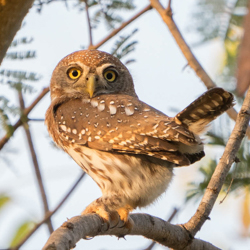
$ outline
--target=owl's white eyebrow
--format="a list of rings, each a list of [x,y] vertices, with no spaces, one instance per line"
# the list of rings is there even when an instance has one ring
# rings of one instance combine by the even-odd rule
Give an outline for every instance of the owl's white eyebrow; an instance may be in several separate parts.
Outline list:
[[[115,67],[115,65],[113,64],[108,63],[104,64],[99,67],[98,66],[96,70],[98,74],[102,74],[103,70],[109,67]]]
[[[68,64],[68,66],[73,65],[77,65],[83,68],[85,65],[83,63],[79,62],[72,62]]]

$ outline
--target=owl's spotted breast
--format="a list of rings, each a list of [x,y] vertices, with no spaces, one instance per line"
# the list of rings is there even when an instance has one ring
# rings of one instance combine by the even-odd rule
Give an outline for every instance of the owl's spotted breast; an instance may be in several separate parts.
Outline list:
[[[132,97],[124,95],[104,95],[89,99],[76,99],[70,100],[58,106],[55,112],[55,120],[62,140],[72,143],[86,146],[95,149],[106,151],[135,154],[142,154],[158,158],[172,162],[178,165],[190,165],[190,160],[186,155],[179,151],[179,142],[183,143],[187,145],[197,145],[198,142],[192,133],[183,126],[179,126],[173,119],[168,117],[159,111]]]

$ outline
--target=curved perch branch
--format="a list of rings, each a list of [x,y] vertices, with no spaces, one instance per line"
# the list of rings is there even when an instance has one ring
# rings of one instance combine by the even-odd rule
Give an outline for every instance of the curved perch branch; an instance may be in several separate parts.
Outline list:
[[[115,228],[107,230],[107,226],[98,215],[94,214],[87,215],[77,216],[72,218],[63,224],[61,227],[54,231],[43,248],[43,250],[54,250],[52,249],[60,250],[64,249],[64,250],[73,248],[80,239],[100,235],[114,235],[118,237],[122,237],[125,235],[141,235],[149,239],[152,239],[160,244],[176,249],[189,250],[194,249],[215,250],[220,249],[207,242],[197,239],[191,239],[187,231],[182,227],[178,225],[173,225],[159,218],[146,214],[130,214],[135,224],[130,234],[126,228]]]

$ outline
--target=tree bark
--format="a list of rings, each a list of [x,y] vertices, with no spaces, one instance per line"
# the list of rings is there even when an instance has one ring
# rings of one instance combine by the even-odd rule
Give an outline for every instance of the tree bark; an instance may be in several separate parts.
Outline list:
[[[20,28],[23,20],[31,6],[32,6],[34,0],[0,0],[0,66],[1,64],[3,59],[15,35]]]
[[[116,227],[108,230],[107,226],[97,214],[86,215],[76,216],[63,223],[63,225],[53,232],[42,250],[68,250],[75,247],[76,243],[83,238],[86,239],[99,235],[114,235],[118,237],[124,237],[124,235],[141,235],[149,239],[152,239],[158,243],[174,249],[191,250],[199,249],[208,250],[217,250],[220,249],[207,242],[197,239],[193,239],[183,227],[179,225],[173,225],[159,218],[146,214],[130,214],[134,222],[134,227],[130,233],[126,228],[120,228]]]

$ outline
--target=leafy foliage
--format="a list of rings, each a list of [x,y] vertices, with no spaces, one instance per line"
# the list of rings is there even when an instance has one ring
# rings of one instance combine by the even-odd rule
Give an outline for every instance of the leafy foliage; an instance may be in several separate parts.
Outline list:
[[[118,12],[126,10],[133,10],[135,7],[134,3],[133,5],[133,0],[101,0],[97,1],[95,0],[93,1],[87,1],[87,3],[89,7],[96,6],[98,7],[96,11],[94,12],[93,17],[91,20],[92,21],[92,25],[93,29],[95,27],[103,21],[104,21],[106,25],[109,29],[114,29],[118,23],[119,25],[123,20],[122,16],[118,14]]]
[[[234,163],[234,164],[226,178],[226,180],[221,191],[226,192],[230,191],[230,193],[237,194],[237,191],[240,191],[246,188],[250,191],[250,154],[249,143],[246,139],[242,144],[242,145],[237,155],[239,162]],[[203,181],[199,182],[192,182],[188,184],[189,188],[186,195],[186,201],[193,200],[198,200],[204,193],[207,186],[218,163],[218,160],[211,160],[207,166],[203,166],[199,168],[199,172],[202,176]],[[212,133],[209,133],[213,145],[221,146],[225,147],[226,143],[224,138],[218,136]]]
[[[217,80],[223,83],[227,83],[230,89],[233,89],[235,84],[235,77],[238,50],[241,38],[242,38],[243,30],[242,28],[244,17],[246,13],[247,0],[238,0],[234,1],[230,0],[199,0],[196,5],[193,12],[192,17],[192,25],[190,25],[189,30],[196,33],[199,37],[199,41],[194,44],[199,45],[204,43],[213,39],[221,39],[224,43],[224,53],[221,68],[221,74]]]
[[[30,221],[26,221],[22,223],[17,229],[10,243],[10,247],[12,248],[18,245],[21,240],[25,238],[33,227],[34,227],[35,223],[36,222]]]
[[[187,190],[186,197],[186,201],[188,201],[193,200],[198,201],[198,199],[202,197],[209,182],[211,178],[217,164],[215,160],[210,160],[209,164],[207,166],[203,166],[199,168],[199,173],[202,175],[203,179],[204,180],[199,183],[197,182],[192,182],[188,183],[188,185],[189,189]]]
[[[0,72],[0,84],[6,85],[16,91],[22,91],[31,93],[35,91],[33,86],[30,84],[40,80],[41,76],[38,73],[15,70],[1,69]],[[13,128],[10,120],[10,116],[15,117],[18,113],[20,116],[20,111],[19,107],[15,106],[16,105],[11,104],[10,100],[4,96],[0,96],[0,126],[4,129],[7,134],[7,136],[11,136],[13,133]],[[16,60],[32,59],[36,57],[36,51],[23,51],[22,52],[18,51],[7,52],[5,59]],[[31,38],[29,39],[25,37],[17,39],[12,42],[11,47],[17,48],[19,44],[20,45],[25,45],[29,44],[34,40]]]
[[[5,195],[6,194],[0,194],[0,210],[7,204],[11,201],[11,198],[10,197]]]
[[[120,35],[119,40],[116,41],[112,49],[111,50],[111,54],[115,56],[120,59],[127,55],[131,52],[135,50],[135,45],[139,42],[135,41],[129,42],[127,41],[139,30],[135,29],[129,35],[121,36]],[[135,61],[134,59],[130,59],[126,61],[125,64],[131,63]]]

